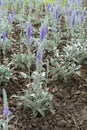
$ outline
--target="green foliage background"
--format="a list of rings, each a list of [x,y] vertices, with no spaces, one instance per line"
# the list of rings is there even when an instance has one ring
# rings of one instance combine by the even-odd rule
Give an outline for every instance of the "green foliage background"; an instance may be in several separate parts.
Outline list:
[[[69,0],[58,0],[59,3],[64,6],[67,2]],[[57,0],[43,0],[46,2],[44,3],[50,3],[48,2],[52,3],[56,1]]]

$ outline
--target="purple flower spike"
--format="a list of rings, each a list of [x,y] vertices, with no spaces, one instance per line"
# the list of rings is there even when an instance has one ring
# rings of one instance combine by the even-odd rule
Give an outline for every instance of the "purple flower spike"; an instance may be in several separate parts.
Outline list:
[[[3,44],[6,40],[6,32],[4,30],[2,33],[2,36]]]
[[[72,16],[72,10],[69,10],[68,13],[69,16]]]
[[[49,12],[51,7],[51,4],[48,4],[45,8],[46,12]]]
[[[0,0],[0,7],[2,5],[2,1]]]
[[[42,23],[40,30],[40,43],[41,41],[42,43],[45,38],[47,34],[47,30],[45,25],[43,24]]]
[[[38,50],[36,54],[36,65],[37,71],[41,65],[42,57],[42,55],[41,51]]]
[[[75,0],[71,0],[71,3],[75,3],[77,1]]]
[[[5,116],[9,116],[11,112],[10,113],[9,109],[4,109],[3,112],[4,117]]]
[[[56,6],[55,11],[55,20],[58,21],[59,15],[59,11],[58,6]]]
[[[75,15],[78,16],[79,14],[78,10],[77,12],[76,10]]]
[[[85,20],[85,17],[82,13],[81,18],[81,24],[84,24]]]
[[[11,13],[11,18],[13,18],[15,13],[13,9]]]
[[[29,5],[29,13],[32,13],[33,7],[32,1]]]
[[[9,24],[14,16],[14,10],[11,10],[13,11],[9,14],[8,18],[8,22]]]
[[[12,22],[11,21],[11,16],[9,14],[8,19],[8,23]]]
[[[32,27],[30,23],[27,24],[26,35],[27,41],[30,42],[32,33]]]
[[[75,24],[75,15],[73,15],[72,18],[72,26],[76,25]]]
[[[5,116],[9,116],[11,112],[9,110],[7,99],[7,95],[5,89],[3,89],[3,102],[4,106],[3,115]]]

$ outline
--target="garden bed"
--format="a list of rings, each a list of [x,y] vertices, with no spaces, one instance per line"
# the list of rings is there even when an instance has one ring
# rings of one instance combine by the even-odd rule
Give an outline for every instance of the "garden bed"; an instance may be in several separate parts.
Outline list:
[[[0,66],[4,65],[5,67],[9,67],[12,72],[11,76],[5,77],[7,79],[2,78],[0,82],[0,118],[4,120],[8,117],[7,115],[3,115],[3,89],[5,89],[7,94],[8,100],[8,105],[11,112],[9,116],[13,116],[12,120],[9,122],[8,129],[11,130],[87,130],[87,19],[87,11],[82,6],[80,11],[77,5],[74,11],[72,6],[68,5],[66,7],[72,10],[71,15],[68,9],[65,13],[63,10],[67,8],[60,9],[61,6],[57,7],[57,3],[52,5],[52,4],[43,5],[43,3],[38,4],[36,3],[31,3],[31,7],[27,10],[26,2],[20,4],[21,8],[22,9],[18,8],[19,4],[18,5],[17,0],[11,8],[11,13],[6,14],[6,10],[3,14],[5,14],[8,19],[9,14],[11,17],[10,22],[7,27],[7,25],[1,27],[1,33],[6,30],[6,35],[1,35],[1,42],[4,42],[8,46],[4,48],[3,43],[0,44]],[[22,105],[18,105],[21,99],[15,96],[24,96],[24,91],[22,90],[27,90],[29,88],[31,92],[34,85],[38,86],[42,84],[41,91],[43,93],[48,92],[52,98],[51,102],[47,105],[48,109],[52,102],[53,109],[45,111],[43,110],[45,114],[28,106],[23,104]],[[35,88],[33,92],[34,93],[30,93],[32,97],[35,96],[37,89]],[[74,13],[78,21],[72,21],[74,20]],[[11,16],[12,11],[13,8],[15,13]],[[42,103],[43,106],[39,107],[43,109],[45,103]],[[40,52],[41,55],[37,56],[37,52]],[[82,14],[84,18],[80,19]],[[4,130],[2,126],[1,125],[1,130]],[[7,5],[2,5],[3,8]],[[78,14],[75,14],[78,9]],[[0,72],[1,76],[3,72]],[[40,33],[44,30],[44,32]]]

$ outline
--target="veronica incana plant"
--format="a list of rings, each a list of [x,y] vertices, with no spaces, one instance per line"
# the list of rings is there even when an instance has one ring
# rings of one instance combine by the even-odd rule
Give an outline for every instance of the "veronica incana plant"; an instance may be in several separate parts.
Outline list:
[[[9,121],[15,116],[11,116],[11,113],[9,109],[7,98],[6,90],[4,88],[3,91],[3,105],[4,103],[3,111],[3,115],[5,118],[0,119],[0,128],[2,128],[2,130],[9,130]]]

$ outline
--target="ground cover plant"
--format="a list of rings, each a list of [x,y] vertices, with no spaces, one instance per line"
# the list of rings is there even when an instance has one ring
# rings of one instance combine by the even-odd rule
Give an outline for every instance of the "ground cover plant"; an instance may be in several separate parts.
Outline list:
[[[87,130],[87,1],[77,0],[24,0],[1,0],[0,3],[0,67],[0,129],[3,130],[53,130]]]

